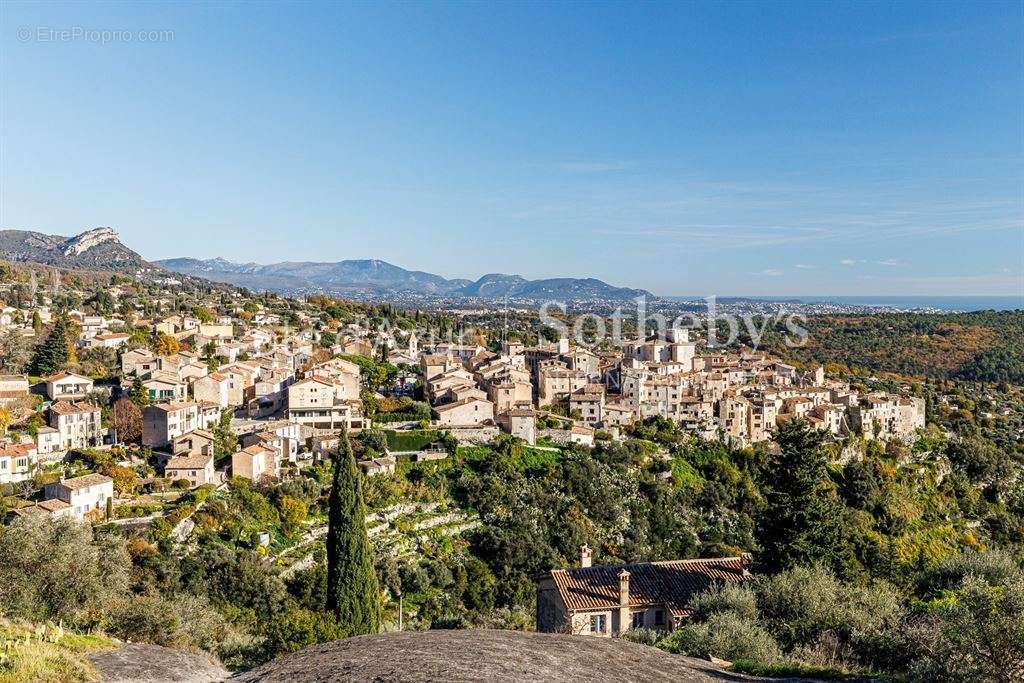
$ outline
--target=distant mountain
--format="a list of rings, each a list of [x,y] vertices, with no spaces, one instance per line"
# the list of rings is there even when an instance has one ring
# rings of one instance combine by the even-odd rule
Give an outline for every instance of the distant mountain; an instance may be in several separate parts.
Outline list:
[[[458,291],[465,296],[487,298],[548,299],[552,298],[622,300],[631,299],[641,295],[650,296],[646,290],[615,287],[595,278],[561,278],[534,280],[528,280],[517,275],[489,274],[462,288]]]
[[[161,266],[174,272],[226,282],[251,289],[290,292],[322,291],[335,294],[352,296],[403,293],[461,298],[568,299],[626,300],[650,293],[643,290],[616,287],[595,279],[558,278],[531,281],[517,275],[488,274],[475,281],[451,279],[420,271],[411,271],[380,260],[349,260],[337,262],[285,262],[266,265],[233,263],[220,258],[205,260],[189,258],[174,258],[155,262]]]
[[[120,240],[118,233],[109,227],[102,227],[86,231],[73,237],[48,235],[32,231],[16,230],[0,230],[0,259],[22,262],[34,262],[59,267],[101,270],[133,271],[141,268],[152,267],[141,256],[124,245]]]

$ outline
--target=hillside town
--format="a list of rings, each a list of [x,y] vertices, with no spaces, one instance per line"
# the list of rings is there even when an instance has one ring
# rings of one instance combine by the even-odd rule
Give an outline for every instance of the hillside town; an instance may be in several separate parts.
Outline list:
[[[238,291],[194,296],[185,308],[180,293],[166,286],[144,302],[127,281],[104,289],[101,297],[89,291],[37,289],[24,307],[6,306],[0,314],[0,332],[12,349],[47,327],[74,332],[66,340],[71,358],[104,358],[113,366],[94,379],[68,362],[48,376],[9,375],[0,376],[0,392],[9,431],[0,447],[0,484],[26,483],[80,449],[107,449],[133,441],[150,451],[159,477],[192,488],[236,477],[277,479],[322,456],[343,430],[354,435],[375,425],[364,403],[392,402],[412,419],[395,421],[377,409],[390,428],[445,430],[462,443],[486,443],[503,431],[532,446],[543,440],[592,446],[596,440],[621,440],[632,424],[658,416],[696,437],[742,447],[769,440],[779,424],[800,418],[835,439],[853,436],[881,441],[911,440],[925,424],[924,398],[878,392],[860,394],[847,383],[826,377],[822,366],[802,370],[751,348],[708,352],[683,329],[598,350],[565,338],[528,345],[507,339],[491,345],[432,340],[419,328],[375,327],[367,317],[341,323],[305,301],[291,301],[286,315]],[[101,517],[113,494],[108,476],[89,473],[46,486],[43,500],[11,510],[11,515],[42,514]],[[216,461],[215,431],[222,428],[237,436],[236,451]],[[395,457],[386,454],[365,466],[367,473],[393,469]],[[371,385],[366,374],[384,365],[402,369]],[[173,313],[150,314],[153,306]]]
[[[651,328],[655,315],[605,339],[596,334],[602,315],[550,317],[503,307],[419,310],[312,295],[294,299],[140,268],[114,273],[15,261],[0,266],[0,547],[19,560],[0,595],[13,601],[27,581],[50,581],[49,560],[27,565],[33,546],[61,557],[120,547],[110,558],[133,586],[96,578],[87,591],[98,597],[74,612],[76,628],[99,627],[118,637],[209,651],[229,668],[248,669],[305,646],[347,637],[327,598],[332,547],[347,524],[360,551],[366,586],[350,593],[378,614],[364,632],[449,628],[526,630],[588,640],[637,640],[673,651],[710,623],[698,606],[721,589],[747,596],[796,580],[813,592],[836,572],[861,572],[879,562],[888,580],[907,582],[926,554],[956,558],[957,549],[1001,533],[978,525],[979,512],[959,507],[964,487],[990,490],[1010,466],[996,448],[1020,448],[1019,392],[1005,386],[940,383],[844,366],[824,357],[773,354],[742,336],[722,346],[698,325]],[[777,570],[808,541],[828,550],[829,568]],[[858,603],[875,588],[850,584],[843,602]],[[339,514],[336,505],[344,491],[353,508]],[[32,614],[30,604],[18,602],[9,613]],[[194,630],[215,623],[211,636]]]

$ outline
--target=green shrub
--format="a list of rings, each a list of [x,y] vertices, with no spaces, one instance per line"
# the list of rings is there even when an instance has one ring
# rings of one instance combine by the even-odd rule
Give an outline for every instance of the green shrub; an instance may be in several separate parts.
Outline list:
[[[703,621],[715,614],[731,613],[743,620],[752,621],[758,619],[757,597],[753,590],[747,586],[728,585],[720,588],[714,588],[698,595],[694,598],[690,606],[692,619],[696,621]]]
[[[655,646],[662,637],[661,633],[653,629],[643,628],[631,629],[622,634],[622,638],[627,641],[650,646]]]
[[[713,614],[707,621],[700,623],[691,622],[685,624],[658,643],[658,647],[674,653],[704,658],[716,657],[727,660],[750,659],[758,662],[769,663],[777,661],[782,656],[779,646],[769,632],[755,622],[748,621],[732,613]]]

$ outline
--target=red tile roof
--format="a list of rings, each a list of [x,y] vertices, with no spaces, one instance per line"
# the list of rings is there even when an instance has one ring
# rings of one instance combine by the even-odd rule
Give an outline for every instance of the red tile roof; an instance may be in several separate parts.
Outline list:
[[[61,415],[96,412],[100,412],[100,406],[94,403],[88,401],[76,402],[70,402],[65,400],[61,400],[54,403],[50,406],[50,410],[54,413]]]
[[[740,557],[682,560],[622,565],[607,565],[584,568],[551,570],[551,576],[566,606],[571,610],[613,608],[619,605],[619,575],[624,569],[630,573],[629,602],[631,606],[667,605],[673,612],[685,612],[694,596],[717,583],[739,583],[751,577],[745,569],[746,561]]]

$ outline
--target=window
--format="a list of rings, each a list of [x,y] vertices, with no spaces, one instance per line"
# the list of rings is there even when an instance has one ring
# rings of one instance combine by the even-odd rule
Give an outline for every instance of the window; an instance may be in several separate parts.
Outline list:
[[[655,611],[654,620],[655,626],[665,626],[665,611],[660,609]]]
[[[636,629],[643,628],[645,624],[645,612],[641,611],[633,612],[631,616],[631,628]]]
[[[591,631],[595,633],[604,633],[606,630],[606,615],[602,614],[597,615],[591,615],[590,622]]]

